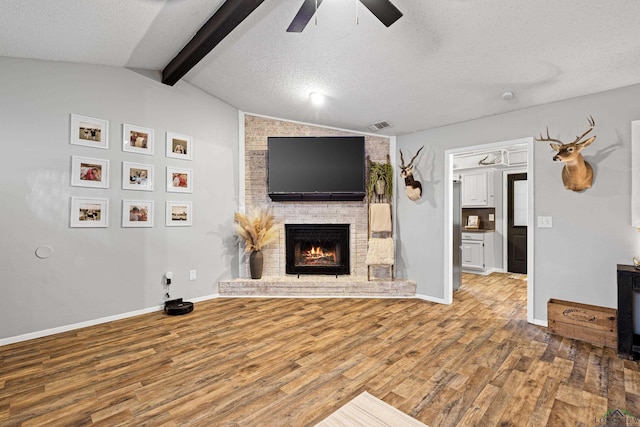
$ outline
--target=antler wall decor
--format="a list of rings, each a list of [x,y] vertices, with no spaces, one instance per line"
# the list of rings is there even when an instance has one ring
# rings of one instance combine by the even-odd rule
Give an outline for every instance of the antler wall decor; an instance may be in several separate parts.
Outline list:
[[[400,150],[401,164],[400,166],[401,170],[401,175],[405,181],[405,187],[407,195],[410,200],[414,201],[419,199],[422,195],[422,186],[420,182],[414,179],[413,174],[413,163],[424,146],[422,146],[418,151],[412,158],[408,165],[405,166],[402,150]]]
[[[541,133],[537,141],[550,142],[550,146],[558,153],[553,158],[554,161],[560,161],[565,164],[562,170],[562,179],[566,189],[578,192],[592,187],[593,171],[591,165],[585,161],[581,153],[582,150],[590,145],[596,139],[595,135],[583,141],[581,140],[594,129],[595,123],[594,119],[590,116],[588,120],[590,128],[581,135],[576,137],[574,141],[566,144],[557,139],[551,138],[547,126],[547,136],[543,138]]]

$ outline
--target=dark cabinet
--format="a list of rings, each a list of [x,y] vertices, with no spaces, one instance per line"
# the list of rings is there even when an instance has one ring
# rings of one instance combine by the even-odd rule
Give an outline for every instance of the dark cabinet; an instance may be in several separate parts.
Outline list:
[[[640,358],[640,335],[635,334],[634,329],[633,315],[634,305],[634,296],[635,292],[640,292],[640,270],[636,270],[634,266],[624,265],[617,265],[618,304],[617,322],[618,336],[618,351],[620,356],[635,360]]]

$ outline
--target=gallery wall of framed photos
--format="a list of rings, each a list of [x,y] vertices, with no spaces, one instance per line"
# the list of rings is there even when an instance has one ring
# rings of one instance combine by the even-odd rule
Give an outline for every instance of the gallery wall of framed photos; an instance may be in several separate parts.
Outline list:
[[[73,228],[109,228],[109,208],[111,200],[104,197],[103,191],[110,188],[110,181],[112,176],[121,181],[122,197],[118,202],[122,209],[120,223],[122,228],[154,228],[156,205],[149,194],[157,190],[167,193],[193,193],[193,170],[187,162],[193,161],[193,137],[165,130],[165,150],[156,150],[155,129],[126,123],[121,123],[122,139],[120,162],[116,163],[100,156],[100,150],[110,150],[109,144],[110,120],[70,113],[70,144],[74,145],[95,148],[95,155],[85,156],[86,150],[71,156],[71,187],[87,187],[95,190],[95,197],[91,196],[72,195],[70,202],[70,215],[69,226]],[[191,200],[165,200],[161,207],[165,209],[165,217],[164,226],[169,227],[188,227],[193,225],[193,204]],[[164,151],[163,162],[156,160],[156,151]],[[164,185],[156,186],[162,179],[157,172],[164,172]],[[165,165],[166,159],[170,159],[171,165]],[[120,170],[113,170],[119,166]]]

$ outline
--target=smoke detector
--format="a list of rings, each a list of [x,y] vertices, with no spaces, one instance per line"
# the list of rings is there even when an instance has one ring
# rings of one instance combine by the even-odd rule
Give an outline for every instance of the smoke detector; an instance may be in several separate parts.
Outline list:
[[[513,92],[509,91],[507,91],[502,94],[502,99],[505,101],[509,101],[513,100],[515,96]]]
[[[385,128],[391,127],[391,125],[386,121],[380,121],[382,122],[375,123],[367,126],[367,128],[371,131],[375,132],[381,130]]]

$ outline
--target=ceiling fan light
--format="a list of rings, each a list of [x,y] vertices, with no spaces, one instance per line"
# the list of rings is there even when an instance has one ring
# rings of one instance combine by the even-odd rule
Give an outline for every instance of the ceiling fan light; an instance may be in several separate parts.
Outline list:
[[[312,92],[309,94],[309,98],[312,104],[318,106],[322,105],[324,102],[324,95],[318,92]]]

